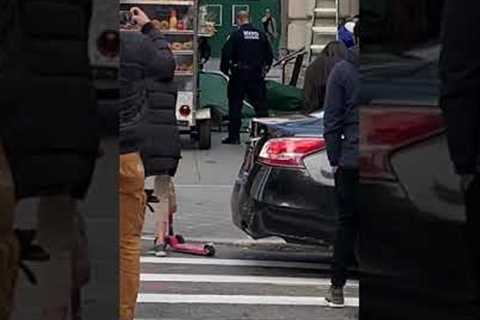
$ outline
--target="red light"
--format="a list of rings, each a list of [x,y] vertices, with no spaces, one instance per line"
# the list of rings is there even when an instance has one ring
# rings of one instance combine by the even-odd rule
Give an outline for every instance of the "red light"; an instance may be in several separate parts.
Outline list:
[[[97,41],[97,47],[100,53],[105,56],[111,58],[116,57],[119,53],[120,43],[120,39],[118,31],[111,30],[107,30],[102,33],[99,37]]]
[[[320,138],[279,138],[275,139],[272,139],[266,142],[261,151],[259,157],[259,161],[265,164],[279,167],[304,168],[303,159],[307,156],[311,154],[325,149],[326,145],[324,139]]]
[[[188,117],[191,113],[191,110],[190,106],[186,105],[182,105],[179,110],[180,115],[184,117]]]
[[[360,160],[361,174],[362,178],[392,180],[396,180],[395,175],[390,166],[389,157],[392,153],[402,148],[414,143],[420,142],[444,131],[444,120],[439,110],[431,108],[421,107],[409,107],[373,106],[371,107],[365,107],[360,109]]]

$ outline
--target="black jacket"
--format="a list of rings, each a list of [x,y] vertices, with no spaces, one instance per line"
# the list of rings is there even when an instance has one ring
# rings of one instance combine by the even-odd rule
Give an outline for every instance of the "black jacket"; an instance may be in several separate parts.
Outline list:
[[[146,89],[147,103],[141,126],[141,151],[145,169],[146,176],[167,174],[174,176],[176,172],[181,155],[180,138],[177,126],[176,113],[177,85],[172,81],[174,76],[175,68],[175,60],[166,40],[159,37],[155,44],[158,50],[163,57],[164,63],[153,69],[146,70]]]
[[[479,54],[480,50],[479,33],[480,1],[458,0],[446,0],[443,30],[443,49],[440,62],[440,68],[442,85],[441,92],[441,106],[445,116],[447,127],[447,134],[451,156],[458,174],[469,174],[480,173],[480,61]]]
[[[273,53],[271,45],[265,33],[257,29],[251,24],[246,24],[232,32],[222,50],[221,64],[220,69],[224,74],[228,75],[238,69],[247,71],[253,75],[263,75],[265,68],[270,68],[273,62]]]
[[[141,147],[142,138],[140,130],[143,115],[146,111],[145,107],[147,102],[147,80],[164,81],[171,81],[175,68],[175,62],[170,50],[166,41],[159,31],[154,28],[152,24],[148,24],[143,27],[142,32],[126,31],[121,31],[120,80],[120,113],[119,117],[120,137],[120,153],[123,154],[140,151]]]
[[[180,157],[181,153],[180,140],[176,119],[176,108],[177,88],[174,82],[168,81],[158,81],[151,79],[147,82],[147,103],[141,127],[141,134],[142,140],[141,149],[146,175],[150,176],[167,174],[171,176],[175,175]]]
[[[95,100],[88,56],[88,41],[91,10],[91,1],[55,0],[36,1],[30,0],[7,0],[2,2],[0,13],[1,52],[0,65],[1,118],[5,117],[3,111],[8,110],[8,122],[2,124],[2,138],[10,164],[15,185],[17,198],[68,193],[77,198],[83,198],[89,186],[98,152],[99,138]]]
[[[349,50],[348,58],[337,63],[330,74],[328,79],[327,86],[324,110],[325,110],[324,121],[324,135],[327,145],[327,152],[330,164],[336,166],[352,169],[357,169],[359,166],[359,112],[358,108],[360,83],[359,84],[358,63],[359,65],[357,48],[353,48]]]

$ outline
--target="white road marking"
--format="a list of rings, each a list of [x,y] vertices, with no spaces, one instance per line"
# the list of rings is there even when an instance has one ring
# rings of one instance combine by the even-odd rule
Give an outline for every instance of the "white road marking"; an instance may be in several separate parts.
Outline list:
[[[330,280],[328,279],[297,277],[277,277],[255,276],[244,276],[222,275],[194,274],[152,274],[142,273],[140,276],[140,281],[147,282],[180,282],[203,283],[218,283],[241,284],[268,284],[288,286],[330,286]],[[345,286],[356,288],[358,287],[358,281],[351,281]]]
[[[329,266],[321,263],[293,262],[281,261],[255,260],[227,259],[217,259],[195,258],[178,258],[166,257],[162,258],[158,257],[141,257],[141,263],[158,264],[204,265],[211,266],[225,266],[248,267],[282,268],[316,270],[325,270]]]
[[[161,294],[144,294],[142,293],[138,295],[137,303],[153,303],[176,304],[231,304],[236,305],[240,304],[247,305],[270,305],[303,306],[319,306],[324,307],[329,306],[323,297],[305,297],[283,296],[266,296],[244,295],[207,295]],[[350,307],[359,307],[359,298],[345,297],[345,306]]]
[[[234,185],[233,181],[231,185],[198,185],[194,184],[190,185],[175,185],[175,188],[179,189],[184,188],[210,188],[229,189],[233,189]]]

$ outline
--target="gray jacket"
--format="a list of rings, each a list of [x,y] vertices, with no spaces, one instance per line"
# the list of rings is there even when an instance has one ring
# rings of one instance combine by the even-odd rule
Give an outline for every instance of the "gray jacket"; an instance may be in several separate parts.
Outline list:
[[[357,169],[359,166],[359,122],[358,99],[359,95],[358,52],[358,48],[350,49],[347,59],[337,63],[330,75],[327,84],[324,111],[325,109],[324,122],[324,137],[326,141],[328,157],[331,165],[351,169]]]

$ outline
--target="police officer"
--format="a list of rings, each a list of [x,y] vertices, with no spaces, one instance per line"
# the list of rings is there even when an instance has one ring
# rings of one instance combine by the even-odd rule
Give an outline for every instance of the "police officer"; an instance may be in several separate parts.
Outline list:
[[[266,93],[265,76],[273,62],[273,55],[272,48],[265,33],[255,28],[250,22],[249,17],[249,13],[245,11],[240,11],[237,16],[237,23],[239,27],[236,31],[232,32],[223,48],[220,68],[223,73],[231,77],[228,86],[229,110],[229,135],[221,142],[225,144],[240,144],[240,135],[243,101],[246,96],[254,107],[257,117],[268,117],[268,110],[266,102]]]

